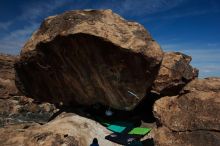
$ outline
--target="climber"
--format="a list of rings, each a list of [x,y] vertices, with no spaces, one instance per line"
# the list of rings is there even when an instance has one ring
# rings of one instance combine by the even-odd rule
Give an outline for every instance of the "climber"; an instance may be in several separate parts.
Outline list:
[[[98,139],[96,138],[94,138],[92,144],[89,145],[92,146],[99,146],[98,141]]]

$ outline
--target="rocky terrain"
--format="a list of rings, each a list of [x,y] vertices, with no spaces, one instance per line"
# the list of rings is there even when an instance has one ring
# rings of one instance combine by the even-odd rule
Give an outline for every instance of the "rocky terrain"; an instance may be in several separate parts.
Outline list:
[[[18,57],[9,55],[6,55],[0,54],[0,95],[1,99],[6,99],[15,95],[19,95],[19,91],[17,89],[15,85],[15,75],[14,64],[16,59],[18,59]]]
[[[0,57],[0,67],[1,65],[0,72],[0,104],[0,127],[10,124],[13,124],[27,122],[31,122],[46,123],[49,119],[57,110],[54,105],[47,103],[43,103],[41,104],[36,102],[31,98],[22,95],[18,90],[15,85],[15,75],[14,64],[16,60],[18,57],[11,56],[9,55],[5,55],[1,54]]]
[[[162,49],[143,26],[135,22],[130,22],[109,10],[80,10],[78,11],[69,11],[59,15],[46,18],[39,28],[26,43],[22,49],[20,56],[0,55],[0,142],[2,146],[16,145],[33,146],[37,145],[54,146],[86,146],[90,145],[94,137],[98,138],[100,146],[118,145],[104,139],[110,132],[105,127],[95,120],[87,109],[95,104],[100,104],[107,108],[111,107],[118,117],[137,121],[141,127],[152,127],[152,132],[140,140],[146,146],[153,139],[150,145],[167,146],[220,146],[220,78],[212,78],[198,79],[198,70],[190,65],[191,57],[179,52],[163,52]]]
[[[172,96],[167,96],[162,98],[155,103],[154,108],[154,116],[160,120],[160,126],[156,132],[155,139],[157,145],[165,146],[172,145],[200,145],[198,146],[207,145],[211,145],[215,146],[220,145],[220,78],[208,78],[204,79],[197,79],[192,81],[183,88],[180,95]]]

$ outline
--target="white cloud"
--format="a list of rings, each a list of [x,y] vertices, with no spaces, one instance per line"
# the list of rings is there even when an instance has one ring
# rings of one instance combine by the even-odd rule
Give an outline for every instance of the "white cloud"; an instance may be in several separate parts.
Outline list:
[[[208,43],[207,46],[211,47],[215,47],[219,46],[219,43]]]
[[[136,3],[132,0],[125,0],[125,2],[123,2],[121,7],[121,11],[123,14],[136,15],[136,16],[155,13],[164,11],[168,10],[177,6],[183,2],[183,0],[140,0]]]
[[[96,9],[112,9],[113,11],[118,13],[123,16],[144,16],[147,14],[151,14],[165,11],[173,8],[177,6],[186,1],[182,0],[140,0],[136,1],[132,0],[105,0],[97,2],[93,2],[93,0],[86,0],[82,1],[78,0],[74,1],[66,0],[66,4],[67,2],[69,5],[68,9],[83,9],[87,8]]]
[[[110,0],[108,1],[103,1],[99,3],[96,3],[96,5],[93,5],[93,8],[100,8],[105,9],[109,8],[123,16],[144,16],[147,14],[151,14],[165,11],[173,8],[181,4],[184,0],[140,0],[136,1],[132,0]]]
[[[176,44],[161,44],[161,47],[165,50],[169,51],[170,50],[177,50],[177,48],[178,48],[182,45]]]
[[[179,12],[172,14],[161,14],[160,16],[154,17],[147,17],[149,18],[144,21],[145,23],[147,22],[161,20],[169,20],[181,18],[188,17],[194,17],[203,15],[208,14],[212,14],[219,13],[220,11],[219,9],[217,9],[211,8],[213,9],[193,10],[189,11],[185,10],[184,12]]]
[[[206,64],[204,65],[199,68],[200,76],[201,77],[207,77],[210,76],[208,77],[212,76],[219,77],[220,75],[220,66],[218,65],[212,65]]]
[[[38,24],[34,24],[36,23],[33,24],[22,29],[19,29],[12,32],[3,38],[0,39],[0,52],[3,52],[9,54],[18,54],[21,48],[24,44],[27,39],[38,26]]]
[[[191,16],[197,16],[206,14],[211,12],[213,11],[208,10],[210,11],[206,10],[196,11],[198,10],[195,11],[187,12],[174,14],[172,15],[161,16],[160,19],[166,19],[164,20],[169,19],[174,19],[186,17]]]
[[[11,21],[3,23],[0,23],[0,29],[8,30],[9,26],[16,24],[16,21],[23,21],[24,25],[25,23],[24,27],[10,32],[10,33],[0,38],[0,52],[6,53],[9,54],[18,54],[23,46],[32,33],[34,31],[35,31],[40,24],[37,19],[45,15],[45,16],[52,12],[63,4],[65,3],[65,1],[61,1],[55,0],[54,1],[37,3],[33,3],[32,5],[22,7],[23,11],[22,14],[15,19]]]
[[[211,66],[206,66],[199,68],[201,69],[205,70],[203,71],[206,72],[219,71],[220,71],[220,66],[209,65]]]
[[[63,1],[57,0],[48,0],[50,1],[39,2],[35,1],[35,2],[28,5],[24,5],[22,8],[23,11],[20,17],[18,18],[31,21],[36,21],[37,18],[41,17],[45,17],[49,14],[54,12],[53,11],[67,3],[67,0],[61,0]]]
[[[0,30],[7,30],[13,22],[14,21],[10,21],[6,22],[0,22]]]

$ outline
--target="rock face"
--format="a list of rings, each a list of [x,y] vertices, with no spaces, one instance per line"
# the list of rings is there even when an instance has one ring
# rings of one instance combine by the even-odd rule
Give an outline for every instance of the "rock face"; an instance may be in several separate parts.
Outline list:
[[[86,146],[90,145],[95,137],[98,139],[100,145],[107,146],[116,146],[118,145],[109,141],[105,140],[105,136],[111,133],[107,129],[96,122],[71,113],[62,113],[61,115],[52,121],[44,125],[40,125],[31,123],[22,124],[18,125],[7,126],[3,128],[0,128],[0,139],[1,145],[6,145],[15,146],[19,145],[30,146],[28,145],[35,146],[41,145],[46,146]]]
[[[9,55],[6,55],[0,54],[0,98],[9,98],[11,96],[20,94],[19,93],[19,91],[18,91],[16,86],[15,85],[15,75],[14,64],[17,57]]]
[[[150,89],[157,74],[158,68],[163,56],[163,53],[159,45],[153,40],[148,32],[140,24],[133,22],[128,22],[110,10],[89,10],[87,11],[72,11],[66,12],[60,15],[49,17],[44,21],[38,31],[37,30],[24,46],[21,52],[21,59],[16,63],[17,79],[17,83],[20,90],[27,95],[41,101],[49,101],[54,103],[61,102],[72,105],[77,104],[81,104],[88,105],[99,102],[117,109],[126,110],[130,110],[134,108],[146,94],[146,91]]]
[[[181,53],[177,52],[167,52],[169,53],[165,53],[163,59],[157,76],[154,82],[153,88],[152,90],[164,96],[165,95],[177,95],[180,91],[185,85],[185,84],[194,79],[198,77],[198,70],[190,65],[189,64],[191,60],[191,57]]]
[[[187,145],[198,146],[203,145],[212,146],[216,146],[220,145],[220,83],[220,78],[209,78],[205,79],[197,79],[192,81],[184,87],[180,96],[164,97],[157,101],[154,106],[154,115],[159,121],[162,127],[157,130],[157,134],[155,136],[155,140],[158,145],[166,146],[167,145]]]

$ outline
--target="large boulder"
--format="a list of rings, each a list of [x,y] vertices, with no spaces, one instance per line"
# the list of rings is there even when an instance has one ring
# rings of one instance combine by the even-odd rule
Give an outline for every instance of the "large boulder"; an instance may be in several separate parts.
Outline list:
[[[220,144],[220,123],[220,78],[207,78],[205,79],[197,79],[192,81],[184,87],[179,96],[171,96],[164,97],[158,100],[154,105],[154,113],[155,117],[159,120],[159,123],[162,127],[158,129],[155,135],[155,140],[158,145],[171,145],[177,145],[177,146],[189,143],[193,146],[202,145],[204,143],[211,146]],[[196,143],[195,138],[197,141]]]
[[[190,65],[191,57],[182,53],[178,52],[168,52],[166,53],[165,53],[157,76],[154,82],[154,84],[152,90],[152,91],[157,93],[163,96],[166,95],[177,95],[184,86],[190,81],[198,77],[198,70]]]
[[[148,31],[145,30],[143,26],[135,22],[130,22],[125,20],[121,17],[110,10],[80,10],[76,11],[69,11],[59,15],[50,17],[44,20],[40,27],[27,42],[22,49],[20,60],[16,63],[17,79],[17,85],[22,92],[31,97],[41,101],[49,101],[55,103],[72,104],[70,105],[78,104],[89,105],[99,102],[117,109],[126,110],[131,110],[140,102],[145,95],[147,90],[150,90],[156,75],[163,56],[163,52],[157,42],[153,40]]]

